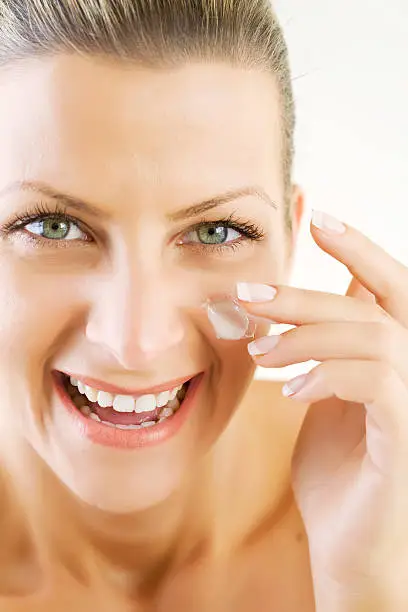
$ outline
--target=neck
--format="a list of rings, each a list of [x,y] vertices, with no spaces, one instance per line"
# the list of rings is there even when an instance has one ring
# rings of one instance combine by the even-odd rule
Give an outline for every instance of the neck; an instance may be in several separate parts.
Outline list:
[[[106,589],[108,583],[144,584],[162,580],[165,574],[186,563],[189,557],[208,544],[211,538],[211,522],[212,510],[209,506],[211,474],[210,462],[205,461],[183,487],[164,502],[143,512],[121,515],[111,514],[83,504],[66,489],[33,450],[22,442],[13,450],[12,457],[19,459],[7,463],[5,473],[12,474],[14,495],[12,503],[24,509],[24,520],[29,523],[29,530],[33,535],[38,562],[47,574],[55,574],[61,566],[79,581],[94,584],[101,579]]]
[[[153,574],[161,574],[168,568],[183,564],[196,547],[209,537],[210,516],[205,504],[210,490],[210,476],[206,465],[202,465],[199,474],[195,472],[194,479],[163,502],[145,511],[118,516],[99,511],[89,507],[81,507],[76,514],[76,522],[82,531],[83,537],[93,551],[96,551],[103,564],[111,566],[123,571],[135,573],[141,581]]]

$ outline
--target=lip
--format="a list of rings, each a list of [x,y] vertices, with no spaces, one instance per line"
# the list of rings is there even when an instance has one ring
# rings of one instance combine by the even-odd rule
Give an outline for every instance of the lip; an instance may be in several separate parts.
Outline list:
[[[53,378],[57,394],[73,420],[75,425],[78,429],[78,435],[87,438],[92,442],[101,446],[127,450],[143,448],[157,445],[165,442],[177,434],[185,423],[193,407],[196,396],[204,377],[204,372],[197,375],[191,380],[185,397],[178,411],[172,416],[161,423],[154,426],[135,430],[123,430],[110,427],[84,416],[74,405],[65,388],[63,373],[55,371]],[[81,382],[86,380],[80,377]]]
[[[196,373],[186,377],[175,379],[159,385],[146,389],[130,389],[121,387],[111,384],[102,381],[91,377],[82,376],[78,374],[64,371],[61,373],[80,381],[84,384],[93,388],[116,395],[125,395],[138,396],[152,394],[157,394],[163,391],[170,390],[185,383],[199,375],[201,373]]]

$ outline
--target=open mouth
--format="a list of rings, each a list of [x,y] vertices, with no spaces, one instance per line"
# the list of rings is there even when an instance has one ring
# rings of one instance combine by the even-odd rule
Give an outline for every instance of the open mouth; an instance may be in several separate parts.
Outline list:
[[[128,395],[115,395],[89,386],[78,380],[60,372],[64,388],[74,405],[83,416],[109,427],[124,430],[139,429],[156,426],[173,417],[179,410],[186,396],[191,380],[174,388],[155,394],[142,395],[137,397]]]

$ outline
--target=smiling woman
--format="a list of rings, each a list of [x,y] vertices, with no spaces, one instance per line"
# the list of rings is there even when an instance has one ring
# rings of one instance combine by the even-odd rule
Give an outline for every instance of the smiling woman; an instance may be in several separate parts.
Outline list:
[[[166,610],[267,612],[272,608],[312,612],[314,600],[307,540],[289,483],[291,456],[306,408],[294,410],[273,383],[253,383],[255,364],[247,349],[249,332],[242,302],[238,305],[236,285],[240,282],[285,284],[289,279],[294,245],[303,210],[302,192],[291,184],[294,109],[287,49],[278,23],[268,0],[84,0],[0,2],[0,343],[0,380],[3,392],[0,410],[0,536],[4,553],[0,558],[0,609],[55,610]],[[256,337],[267,334],[269,317],[256,319]],[[221,339],[220,326],[228,332],[234,343]]]

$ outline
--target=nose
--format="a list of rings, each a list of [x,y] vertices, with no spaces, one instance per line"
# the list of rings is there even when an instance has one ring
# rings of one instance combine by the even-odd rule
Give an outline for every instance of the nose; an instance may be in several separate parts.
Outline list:
[[[86,336],[89,341],[100,346],[103,351],[109,353],[109,357],[114,359],[121,368],[129,370],[140,370],[151,362],[164,355],[183,340],[185,332],[181,309],[177,302],[177,292],[173,283],[157,271],[133,272],[122,265],[121,270],[98,282],[98,288],[94,291],[86,327]]]

